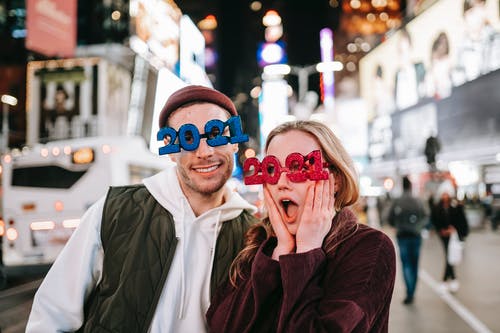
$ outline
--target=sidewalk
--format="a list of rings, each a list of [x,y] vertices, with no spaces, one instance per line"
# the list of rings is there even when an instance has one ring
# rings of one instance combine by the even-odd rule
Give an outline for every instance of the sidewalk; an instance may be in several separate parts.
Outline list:
[[[402,305],[405,294],[405,289],[401,271],[401,265],[398,256],[397,261],[398,268],[394,293],[391,308],[389,327],[389,332],[418,333],[422,332],[443,333],[479,332],[484,333],[496,332],[500,333],[500,231],[493,232],[489,228],[472,230],[466,241],[463,262],[454,269],[460,284],[460,290],[456,293],[442,292],[439,287],[444,270],[444,252],[441,242],[435,233],[431,231],[428,238],[423,240],[421,253],[419,278],[415,298],[415,302],[411,305]],[[394,232],[389,226],[381,228],[395,241]],[[396,251],[398,252],[397,244],[395,243]]]

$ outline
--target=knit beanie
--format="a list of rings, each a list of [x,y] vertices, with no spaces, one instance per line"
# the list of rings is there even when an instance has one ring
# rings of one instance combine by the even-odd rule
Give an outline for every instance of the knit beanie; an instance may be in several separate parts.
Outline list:
[[[214,89],[197,85],[189,85],[182,88],[173,93],[168,99],[161,112],[159,118],[159,127],[161,128],[165,126],[168,118],[175,110],[186,104],[196,102],[205,102],[215,104],[225,109],[233,116],[237,116],[238,114],[235,106],[231,100],[224,94]]]

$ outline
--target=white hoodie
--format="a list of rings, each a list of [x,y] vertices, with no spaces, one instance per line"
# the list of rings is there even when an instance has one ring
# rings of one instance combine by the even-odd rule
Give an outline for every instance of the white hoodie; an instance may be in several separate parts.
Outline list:
[[[238,216],[245,209],[255,213],[256,208],[243,200],[239,194],[226,187],[224,195],[225,203],[196,217],[182,191],[179,184],[174,164],[158,174],[144,180],[145,186],[155,199],[172,214],[175,224],[176,235],[179,240],[169,273],[148,332],[206,332],[205,314],[209,306],[210,280],[216,240],[222,223]],[[83,307],[86,299],[101,278],[102,271],[103,253],[100,237],[101,218],[105,198],[101,198],[83,216],[80,224],[55,262],[35,295],[27,327],[25,332],[56,332],[77,330],[83,323]]]

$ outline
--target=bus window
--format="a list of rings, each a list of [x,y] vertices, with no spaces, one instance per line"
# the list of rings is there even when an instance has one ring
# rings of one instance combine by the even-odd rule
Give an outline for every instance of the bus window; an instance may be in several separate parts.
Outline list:
[[[66,189],[70,188],[85,174],[87,170],[72,171],[56,165],[21,167],[13,169],[12,180],[12,186],[36,187],[43,188],[49,188]]]

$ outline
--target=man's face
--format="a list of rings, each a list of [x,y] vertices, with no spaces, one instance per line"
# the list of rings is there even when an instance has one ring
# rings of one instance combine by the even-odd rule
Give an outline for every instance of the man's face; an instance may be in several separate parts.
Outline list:
[[[171,155],[172,160],[177,163],[177,167],[180,183],[185,195],[194,194],[198,194],[209,195],[221,190],[226,182],[231,176],[234,164],[233,157],[234,153],[238,150],[238,144],[229,144],[220,146],[212,147],[207,144],[205,139],[201,137],[199,146],[196,150],[190,151],[181,150],[180,152]],[[226,110],[214,104],[208,103],[200,103],[198,104],[192,104],[181,108],[173,112],[168,121],[168,126],[178,130],[183,125],[189,123],[197,127],[200,134],[204,133],[205,124],[212,119],[217,119],[223,121],[229,120],[229,115]],[[230,135],[226,126],[224,135]]]

